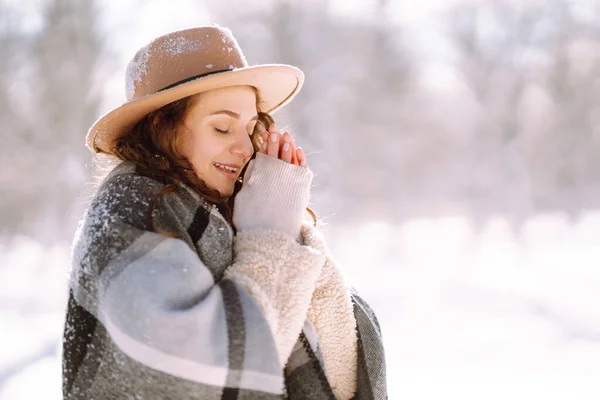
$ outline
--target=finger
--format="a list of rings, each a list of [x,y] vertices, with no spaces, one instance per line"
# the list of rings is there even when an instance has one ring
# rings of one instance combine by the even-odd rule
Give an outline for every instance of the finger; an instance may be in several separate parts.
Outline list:
[[[268,143],[269,134],[266,130],[265,132],[261,133],[262,143],[261,148],[260,146],[259,152],[265,154],[267,153],[267,149]]]
[[[298,160],[300,165],[306,168],[308,166],[307,161],[306,155],[301,147],[298,147],[296,151],[296,156],[297,154]]]
[[[293,143],[293,138],[291,134],[287,131],[282,131],[282,134],[280,138],[280,145],[281,143],[280,152],[280,159],[283,154],[283,147],[286,142],[290,145]],[[285,151],[290,151],[291,147],[291,146],[288,146],[288,150]]]
[[[278,133],[270,133],[270,134],[267,147],[267,154],[276,158],[279,158],[280,140],[280,134]]]
[[[291,147],[291,151],[292,157],[290,163],[291,163],[297,166],[299,165],[299,163],[296,152],[296,144],[295,139],[292,134],[288,131],[285,131],[283,136],[284,140],[285,141],[290,143]]]
[[[292,147],[291,143],[287,142],[284,142],[282,146],[281,155],[281,160],[286,161],[284,162],[291,163],[292,161]]]
[[[292,157],[291,162],[292,164],[297,166],[299,165],[299,161],[298,161],[296,148],[295,144],[292,144],[291,147]]]
[[[282,147],[281,158],[285,161],[297,166],[298,164],[296,153],[296,149],[295,142],[294,138],[289,131],[284,131],[282,138],[283,143]],[[285,144],[289,144],[289,147],[284,148]],[[287,157],[289,153],[289,158]]]
[[[289,143],[293,143],[294,141],[293,137],[289,131],[285,131],[285,129],[282,133],[282,137],[283,141]]]
[[[295,140],[292,144],[292,159],[291,163],[297,166],[300,165],[299,162],[297,155],[297,150],[295,142]]]
[[[280,133],[275,124],[271,124],[268,128],[266,135],[268,139],[267,140],[267,145],[266,154],[272,155],[273,156],[277,158],[279,158],[279,154],[281,145],[280,141],[277,141],[277,149],[276,153],[274,148],[275,146],[273,139],[276,138],[272,135],[275,134],[279,135],[279,140],[280,138]]]

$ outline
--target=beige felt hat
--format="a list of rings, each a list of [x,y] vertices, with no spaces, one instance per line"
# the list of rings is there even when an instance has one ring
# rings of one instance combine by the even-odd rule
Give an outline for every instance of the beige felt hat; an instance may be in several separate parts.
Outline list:
[[[139,50],[128,64],[126,72],[126,102],[98,119],[88,131],[86,140],[87,146],[91,151],[112,154],[113,144],[117,138],[127,133],[138,121],[151,112],[179,99],[205,91],[229,86],[248,85],[258,89],[265,107],[265,112],[272,113],[286,105],[299,91],[303,85],[304,75],[298,68],[289,65],[271,64],[248,66],[240,47],[229,29],[215,25],[194,28],[173,32],[157,38]]]

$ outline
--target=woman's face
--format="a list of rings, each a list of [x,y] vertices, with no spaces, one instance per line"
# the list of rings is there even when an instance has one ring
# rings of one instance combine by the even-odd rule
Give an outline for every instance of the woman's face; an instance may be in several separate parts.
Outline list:
[[[235,183],[243,168],[250,159],[254,151],[251,139],[257,120],[256,92],[249,86],[234,86],[205,92],[200,94],[185,118],[181,150],[194,167],[196,173],[210,188],[218,190],[222,196],[228,197],[232,195]]]

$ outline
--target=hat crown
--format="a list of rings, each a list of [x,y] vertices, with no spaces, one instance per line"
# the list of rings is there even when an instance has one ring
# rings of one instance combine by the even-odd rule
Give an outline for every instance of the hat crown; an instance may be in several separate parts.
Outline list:
[[[174,32],[158,37],[139,50],[128,64],[125,75],[126,95],[127,102],[139,99],[193,78],[217,72],[247,67],[247,62],[236,40],[228,28],[216,26],[193,28]]]

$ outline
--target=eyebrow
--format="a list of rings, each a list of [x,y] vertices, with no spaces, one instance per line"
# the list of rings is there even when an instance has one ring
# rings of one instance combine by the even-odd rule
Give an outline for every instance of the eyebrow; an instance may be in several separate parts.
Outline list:
[[[236,119],[240,119],[240,115],[237,113],[230,110],[219,110],[209,115],[211,115],[224,114]],[[250,121],[256,120],[258,119],[258,115],[257,115],[252,118],[251,119]]]

